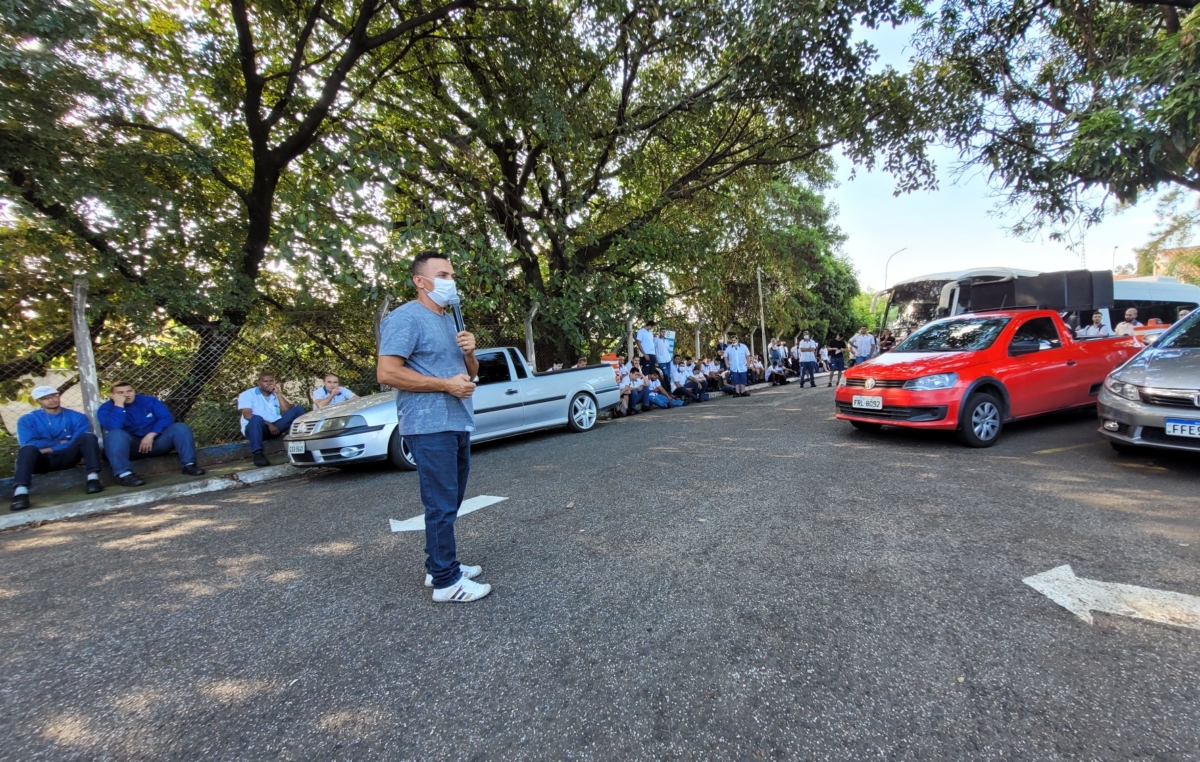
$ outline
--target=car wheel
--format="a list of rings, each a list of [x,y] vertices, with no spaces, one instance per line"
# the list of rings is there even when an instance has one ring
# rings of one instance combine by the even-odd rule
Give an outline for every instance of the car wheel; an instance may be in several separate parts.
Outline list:
[[[999,438],[1003,425],[1001,404],[997,398],[987,393],[977,393],[970,397],[963,409],[958,431],[958,439],[965,445],[979,448],[992,446]]]
[[[585,432],[591,430],[594,426],[598,417],[598,407],[595,399],[589,394],[582,392],[575,395],[572,399],[569,406],[568,425],[570,429],[576,432]]]
[[[1110,441],[1110,445],[1115,452],[1122,455],[1134,455],[1139,454],[1139,450],[1137,447],[1118,442]]]
[[[850,422],[853,427],[861,431],[870,432],[879,432],[882,428],[884,424],[866,422],[854,420],[850,421]]]
[[[407,443],[399,433],[398,426],[393,432],[389,440],[388,453],[389,460],[394,467],[400,470],[411,471],[416,469],[415,457]]]

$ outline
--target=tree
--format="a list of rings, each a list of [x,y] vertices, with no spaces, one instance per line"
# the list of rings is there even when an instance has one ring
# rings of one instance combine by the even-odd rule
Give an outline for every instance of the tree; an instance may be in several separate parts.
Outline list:
[[[375,110],[359,112],[354,124],[370,145],[345,154],[356,174],[386,186],[394,229],[401,240],[438,242],[459,252],[479,276],[471,282],[477,296],[516,316],[538,302],[543,329],[556,337],[561,359],[574,359],[579,347],[621,333],[627,314],[653,312],[670,294],[663,273],[695,256],[709,197],[736,192],[745,177],[761,183],[784,177],[824,176],[834,144],[865,163],[880,155],[908,188],[927,177],[923,141],[912,128],[921,121],[902,78],[892,71],[871,73],[872,50],[853,41],[856,24],[898,21],[903,12],[892,2],[714,4],[703,0],[640,0],[626,4],[536,2],[521,14],[478,16],[457,20],[448,34],[415,52],[412,77],[387,81],[369,98]]]
[[[339,123],[420,45],[461,12],[481,6],[477,0],[453,0],[444,3],[325,0],[262,3],[251,8],[245,0],[207,0],[183,6],[143,0],[99,6],[72,0],[0,0],[0,32],[8,52],[0,58],[3,110],[0,120],[0,197],[31,227],[72,238],[69,258],[84,260],[74,269],[104,281],[96,302],[123,304],[144,320],[157,309],[201,335],[189,381],[176,391],[176,407],[185,411],[238,333],[257,299],[281,303],[299,297],[267,274],[271,257],[299,270],[314,261],[357,269],[335,250],[321,251],[338,229],[309,230],[307,212],[314,198],[328,198],[341,178],[324,176],[322,191],[288,182],[295,164],[339,137]],[[283,227],[318,253],[309,260],[284,257],[270,251]]]
[[[1200,69],[1196,65],[1200,14],[1193,0],[1152,3],[1135,0],[950,0],[926,17],[917,41],[921,56],[914,71],[930,104],[944,103],[947,140],[960,150],[968,168],[979,168],[1005,187],[1009,202],[1026,210],[1017,231],[1048,225],[1090,224],[1101,218],[1105,196],[1130,204],[1141,195],[1164,187],[1200,189]]]

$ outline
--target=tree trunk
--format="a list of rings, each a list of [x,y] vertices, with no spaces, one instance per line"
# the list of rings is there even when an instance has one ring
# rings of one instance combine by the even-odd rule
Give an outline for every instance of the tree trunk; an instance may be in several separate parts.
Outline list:
[[[185,420],[206,386],[216,373],[224,356],[240,334],[241,326],[211,325],[213,326],[188,326],[200,336],[200,345],[192,360],[191,366],[182,384],[169,394],[164,401],[178,420]]]

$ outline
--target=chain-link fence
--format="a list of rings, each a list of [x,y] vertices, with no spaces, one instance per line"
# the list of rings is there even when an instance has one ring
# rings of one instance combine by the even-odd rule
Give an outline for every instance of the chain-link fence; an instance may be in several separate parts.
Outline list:
[[[327,373],[337,374],[343,386],[360,395],[376,392],[376,311],[371,304],[359,308],[264,312],[239,329],[214,328],[203,332],[174,324],[151,336],[143,335],[132,329],[110,327],[92,339],[100,401],[107,401],[109,388],[116,383],[130,383],[137,392],[161,398],[176,417],[192,427],[198,447],[241,441],[237,394],[255,385],[259,372],[272,372],[291,402],[312,408],[312,394]],[[47,384],[60,390],[64,407],[84,412],[82,391],[73,342],[26,360],[20,367],[7,363],[12,373],[0,387],[0,476],[11,476],[15,459],[17,419],[36,407],[29,394],[34,387]],[[478,347],[514,346],[526,353],[524,325],[477,321],[467,327],[476,335]],[[543,371],[577,360],[568,348],[534,332],[536,370]]]

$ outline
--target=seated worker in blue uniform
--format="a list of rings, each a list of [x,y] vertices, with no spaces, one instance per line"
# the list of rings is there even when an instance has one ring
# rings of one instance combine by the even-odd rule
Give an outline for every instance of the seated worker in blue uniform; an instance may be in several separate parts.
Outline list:
[[[104,451],[113,471],[122,486],[135,487],[143,485],[146,481],[132,471],[131,460],[166,454],[175,449],[181,463],[183,475],[201,476],[206,472],[197,465],[193,433],[187,424],[175,421],[173,415],[159,399],[151,395],[138,394],[130,384],[122,382],[113,385],[110,390],[110,400],[101,405],[98,411],[98,418],[105,432]]]
[[[79,412],[61,407],[60,393],[53,387],[39,386],[32,390],[32,397],[40,408],[23,415],[18,421],[18,449],[11,510],[20,511],[30,507],[29,491],[33,475],[72,468],[82,459],[88,472],[85,490],[89,495],[104,490],[98,477],[101,467],[99,443],[86,416]]]

